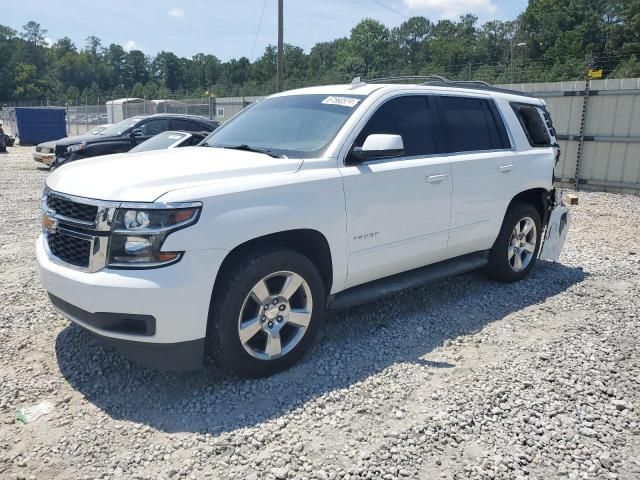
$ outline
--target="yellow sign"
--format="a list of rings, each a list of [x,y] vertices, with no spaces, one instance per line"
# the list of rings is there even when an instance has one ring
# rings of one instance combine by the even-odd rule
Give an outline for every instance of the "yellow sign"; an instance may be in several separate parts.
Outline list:
[[[589,69],[588,73],[588,77],[591,79],[595,79],[602,78],[603,74],[603,70],[602,69],[592,70],[594,69]]]

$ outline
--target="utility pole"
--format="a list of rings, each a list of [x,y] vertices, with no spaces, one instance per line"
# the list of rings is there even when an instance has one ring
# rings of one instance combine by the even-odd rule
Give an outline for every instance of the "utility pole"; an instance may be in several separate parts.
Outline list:
[[[278,0],[278,45],[277,68],[277,91],[279,92],[283,90],[283,69],[284,57],[283,34],[283,0]]]

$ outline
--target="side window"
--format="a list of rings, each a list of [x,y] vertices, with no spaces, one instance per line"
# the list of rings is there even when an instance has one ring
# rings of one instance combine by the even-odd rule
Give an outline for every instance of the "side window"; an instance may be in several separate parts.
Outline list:
[[[432,122],[426,96],[402,96],[390,100],[381,106],[370,119],[356,140],[354,146],[362,146],[367,137],[372,134],[395,134],[401,136],[404,144],[405,156],[429,155],[435,153],[435,141]]]
[[[549,117],[543,110],[531,105],[514,103],[511,105],[523,128],[531,146],[536,147],[547,147],[551,146],[552,142],[543,118]]]
[[[190,140],[189,145],[191,146],[195,146],[201,143],[202,141],[205,137],[204,135],[193,135]]]
[[[165,119],[154,119],[137,126],[142,132],[142,136],[152,136],[165,131],[168,130],[168,121]]]
[[[495,108],[488,100],[468,97],[437,96],[437,104],[443,126],[443,131],[446,138],[446,152],[453,153],[510,148],[510,143],[504,125]]]
[[[188,131],[190,132],[201,131],[205,128],[196,123],[191,121],[180,119],[172,119],[171,122],[172,126],[171,127],[172,130]]]

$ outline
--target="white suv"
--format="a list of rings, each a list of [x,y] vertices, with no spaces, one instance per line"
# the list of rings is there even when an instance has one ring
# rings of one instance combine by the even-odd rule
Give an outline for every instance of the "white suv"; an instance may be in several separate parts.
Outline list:
[[[303,89],[274,95],[249,107],[211,134],[201,146],[74,162],[49,175],[42,200],[44,230],[36,245],[42,281],[55,307],[74,322],[109,341],[130,358],[155,368],[182,369],[199,367],[207,350],[219,365],[243,376],[265,376],[289,367],[306,352],[324,325],[325,310],[371,301],[398,290],[482,267],[494,279],[511,282],[524,278],[536,263],[549,215],[557,204],[552,181],[558,150],[552,125],[542,100],[478,84],[436,80],[424,85],[367,84],[358,80],[351,84]]]

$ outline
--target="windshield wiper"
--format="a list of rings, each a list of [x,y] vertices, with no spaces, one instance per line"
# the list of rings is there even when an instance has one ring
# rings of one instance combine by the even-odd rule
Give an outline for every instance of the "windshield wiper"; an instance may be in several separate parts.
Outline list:
[[[231,146],[223,145],[209,145],[211,146],[221,148],[237,150],[246,151],[264,154],[268,155],[274,158],[286,158],[285,156],[274,152],[268,149],[264,149],[250,146],[246,144],[242,144],[240,145],[229,145]]]

